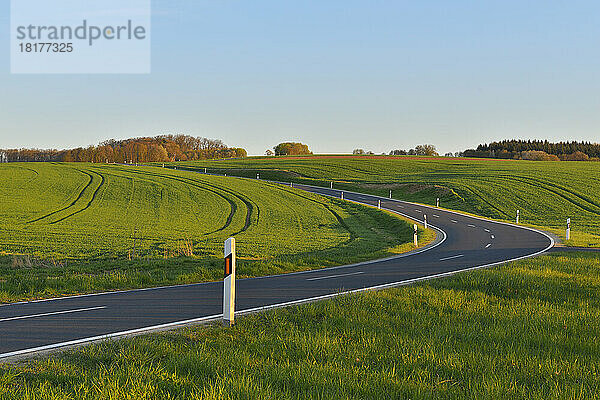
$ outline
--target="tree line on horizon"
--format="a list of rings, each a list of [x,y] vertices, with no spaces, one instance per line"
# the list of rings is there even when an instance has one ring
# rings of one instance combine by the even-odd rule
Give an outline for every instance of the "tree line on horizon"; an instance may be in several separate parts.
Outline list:
[[[154,137],[146,137],[117,140],[112,139],[102,142],[97,146],[93,146],[62,150],[16,149],[0,150],[0,162],[32,161],[37,162],[101,162],[132,163],[186,161],[212,159],[239,158],[248,157],[245,149],[226,146],[221,140],[183,135],[161,135]],[[504,140],[480,145],[476,148],[454,153],[446,153],[445,157],[465,157],[551,161],[600,161],[600,144],[587,142],[563,142],[553,143],[546,140]],[[267,151],[266,155],[284,156],[289,155],[313,155],[306,144],[293,142],[284,142]],[[436,147],[430,144],[423,144],[409,150],[391,150],[388,155],[399,156],[407,155],[422,156],[439,156]],[[375,153],[362,149],[354,149],[353,155],[371,155]]]
[[[220,140],[184,135],[160,135],[162,136],[135,138],[120,140],[108,140],[101,143],[97,146],[93,146],[62,150],[20,149],[14,149],[0,150],[2,161],[7,162],[60,162],[131,163],[184,161],[211,159],[236,158],[247,157],[246,149],[228,147]]]
[[[422,145],[417,145],[416,147],[409,150],[396,149],[389,152],[389,156],[424,156],[435,157],[439,156],[436,146],[429,144]],[[361,148],[353,149],[352,155],[375,155],[374,151],[368,151]],[[454,156],[453,154],[447,153],[446,156]],[[381,155],[386,155],[386,153],[382,153]]]
[[[504,140],[480,145],[475,149],[468,149],[461,153],[462,156],[467,157],[509,159],[522,159],[535,160],[558,161],[575,161],[600,160],[600,144],[588,142],[576,142],[578,141],[552,143],[547,140]]]

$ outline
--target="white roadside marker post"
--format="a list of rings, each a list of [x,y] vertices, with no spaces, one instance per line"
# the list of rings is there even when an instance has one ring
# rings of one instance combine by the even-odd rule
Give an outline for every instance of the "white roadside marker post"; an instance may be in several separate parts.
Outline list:
[[[425,213],[424,218],[424,228],[427,229],[427,216]]]
[[[440,200],[438,197],[436,200],[436,207],[439,208]]]
[[[389,190],[389,198],[392,199],[392,190]]]
[[[566,240],[570,240],[571,223],[571,219],[569,217],[567,220],[566,238]]]
[[[517,210],[516,215],[516,224],[519,224],[519,220],[520,210]]]
[[[294,188],[293,187],[293,182],[290,182],[290,187]]]
[[[417,224],[414,224],[414,243],[415,247],[418,247],[418,229]]]
[[[381,209],[381,200],[378,200],[378,209]]]
[[[207,169],[205,166],[204,171],[204,173],[207,174]]]
[[[260,176],[257,172],[256,178],[257,180],[260,179]]]
[[[341,200],[344,200],[344,192],[341,192]]]
[[[224,281],[223,304],[223,322],[224,326],[233,326],[235,313],[235,273],[236,267],[235,238],[230,238],[225,241],[224,250],[224,259],[225,263],[224,268]]]
[[[333,182],[334,181],[330,182],[330,188],[333,189]]]

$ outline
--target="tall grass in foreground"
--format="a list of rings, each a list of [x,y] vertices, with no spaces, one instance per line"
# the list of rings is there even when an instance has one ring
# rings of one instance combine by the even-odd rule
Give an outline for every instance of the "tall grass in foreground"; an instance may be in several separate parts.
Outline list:
[[[402,288],[342,297],[333,300],[274,311],[242,318],[232,330],[217,325],[192,328],[95,345],[0,370],[0,398],[7,399],[321,399],[428,399],[433,398],[588,399],[600,397],[600,256],[587,254],[566,254],[541,257]]]

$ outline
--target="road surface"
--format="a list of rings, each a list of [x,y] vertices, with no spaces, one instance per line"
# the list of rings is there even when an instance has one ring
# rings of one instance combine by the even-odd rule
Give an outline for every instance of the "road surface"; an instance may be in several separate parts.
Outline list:
[[[554,246],[553,239],[543,233],[522,227],[490,221],[430,207],[358,193],[344,192],[344,199],[374,205],[380,200],[382,208],[394,211],[419,221],[426,215],[429,223],[438,233],[436,241],[426,249],[411,254],[340,267],[241,280],[237,281],[236,311],[238,315],[279,306],[332,297],[347,292],[395,286],[447,275],[461,271],[489,266],[508,261],[540,254]],[[78,296],[56,299],[11,304],[0,306],[0,361],[38,352],[121,336],[176,327],[221,318],[223,282],[206,283]],[[340,197],[341,191],[332,189],[293,185],[297,188],[325,195]]]

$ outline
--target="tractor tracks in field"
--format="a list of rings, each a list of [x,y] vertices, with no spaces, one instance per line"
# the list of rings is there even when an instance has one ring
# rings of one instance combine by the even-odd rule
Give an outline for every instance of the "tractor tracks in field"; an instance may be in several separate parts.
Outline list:
[[[226,189],[223,188],[203,180],[202,184],[212,188],[215,193],[220,190],[233,196],[243,202],[246,208],[246,213],[244,226],[238,231],[233,233],[232,236],[239,234],[248,230],[252,224],[252,215],[256,213],[256,224],[260,219],[260,207],[254,202],[250,200],[243,195],[232,190]],[[189,178],[179,177],[181,182],[199,187],[204,187],[197,184],[200,182]],[[223,230],[231,224],[234,215],[233,211],[228,220],[229,224],[221,229],[207,234],[215,233]],[[166,178],[169,175],[165,175]],[[233,203],[237,207],[238,206]]]
[[[50,223],[51,224],[55,224],[65,220],[83,212],[90,208],[94,201],[95,201],[98,194],[105,182],[105,178],[103,175],[96,172],[92,172],[95,174],[99,176],[100,178],[100,182],[99,184],[93,192],[91,198],[85,207],[66,216]],[[86,173],[87,175],[87,172],[83,172]]]
[[[517,182],[531,188],[538,192],[541,190],[546,192],[553,196],[558,197],[582,210],[596,215],[600,215],[600,203],[595,202],[594,200],[584,195],[559,184],[549,182],[539,178],[515,175],[501,175],[489,176],[481,175],[476,177],[472,176],[462,176],[461,178],[468,182],[471,180],[477,183],[486,182],[487,185],[501,187],[510,187],[503,182]],[[456,188],[469,194],[474,197],[484,205],[495,211],[498,217],[510,219],[513,216],[488,199],[488,197],[479,193],[476,186],[470,186],[466,183],[439,181],[431,181],[437,182],[441,185],[451,185]],[[516,194],[516,198],[527,201]]]
[[[595,202],[586,196],[576,192],[568,188],[555,183],[548,182],[537,178],[521,176],[512,176],[500,175],[499,177],[509,180],[517,181],[537,189],[545,190],[584,210],[596,215],[600,215],[600,204]],[[568,195],[572,196],[573,198],[569,197]]]
[[[514,175],[499,175],[495,176],[486,176],[468,177],[479,182],[485,181],[489,185],[501,187],[507,186],[501,182],[517,182],[528,187],[533,189],[537,192],[544,191],[563,200],[568,203],[582,210],[595,215],[600,215],[600,204],[588,197],[564,186],[533,177]],[[456,187],[460,187],[478,198],[482,202],[495,210],[506,218],[513,218],[508,213],[497,206],[483,196],[478,194],[475,189],[466,185],[454,184]],[[518,199],[524,200],[524,199],[517,195]]]
[[[358,237],[357,233],[352,230],[344,220],[342,216],[338,213],[329,205],[319,201],[304,194],[282,188],[280,184],[275,184],[263,181],[260,181],[277,190],[282,190],[292,195],[314,203],[321,207],[323,207],[330,213],[331,213],[338,222],[349,234],[350,238],[342,243],[341,243],[334,247],[342,247],[350,244],[355,241]],[[257,215],[257,223],[260,217],[260,208],[254,202],[254,206],[248,201],[236,194],[248,207],[255,207]],[[244,229],[231,235],[234,236],[246,230],[250,224],[250,212],[247,216],[246,225]],[[205,181],[201,181],[207,185],[223,190],[225,190],[217,186],[211,184]],[[183,169],[202,176],[202,172],[195,170],[191,170]],[[198,182],[189,178],[182,178],[194,182]],[[244,178],[248,180],[253,178]],[[233,194],[231,191],[227,191]]]
[[[205,236],[222,231],[229,227],[233,221],[233,219],[238,207],[235,202],[226,196],[219,192],[195,183],[186,182],[183,180],[173,176],[154,173],[136,171],[120,168],[112,168],[115,170],[129,174],[133,174],[143,176],[150,176],[167,179],[179,182],[189,186],[192,186],[200,190],[214,194],[228,202],[230,208],[230,212],[224,224],[214,231],[203,234]],[[135,178],[115,174],[115,176],[131,179],[135,182]]]
[[[329,205],[300,193],[294,191],[288,190],[286,192],[314,203],[325,208],[330,213],[335,217],[338,222],[349,234],[350,238],[344,242],[339,244],[334,247],[342,247],[350,244],[356,240],[358,236],[348,225],[344,220],[342,216],[339,214]],[[280,184],[272,184],[273,187],[280,189],[282,189]]]
[[[206,191],[210,192],[222,198],[228,202],[230,206],[230,213],[224,225],[213,231],[202,234],[205,236],[220,232],[228,228],[232,225],[235,214],[238,209],[238,204],[233,200],[224,194],[228,194],[240,200],[246,207],[246,214],[244,224],[242,228],[231,235],[236,235],[248,230],[252,224],[253,214],[257,223],[261,215],[259,206],[248,199],[243,195],[232,190],[226,189],[209,183],[205,181],[201,181],[179,176],[147,171],[139,171],[123,168],[114,168],[117,170],[126,173],[147,176],[151,176],[176,181]]]
[[[86,195],[94,186],[95,177],[99,177],[100,182],[93,190],[91,194],[90,199],[85,206],[78,210],[72,212],[67,215],[48,223],[52,225],[63,221],[90,208],[92,204],[95,200],[100,190],[106,181],[103,175],[96,172],[82,170],[75,168],[74,169],[88,177],[88,180],[86,184],[77,194],[76,198],[71,203],[64,207],[32,220],[28,221],[27,224],[30,224],[50,219],[52,217],[64,212],[77,208]]]

